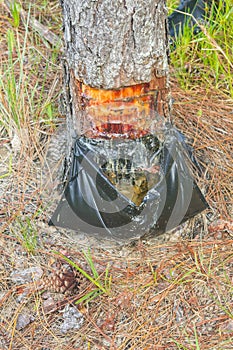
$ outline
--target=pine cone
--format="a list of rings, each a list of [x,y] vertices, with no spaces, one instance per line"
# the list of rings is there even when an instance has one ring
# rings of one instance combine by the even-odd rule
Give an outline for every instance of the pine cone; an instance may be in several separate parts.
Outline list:
[[[85,278],[82,274],[75,269],[74,269],[69,265],[65,264],[60,266],[57,271],[55,271],[48,276],[43,278],[40,285],[42,289],[53,292],[62,293],[67,294],[65,295],[71,294],[77,292],[80,288],[81,285]]]

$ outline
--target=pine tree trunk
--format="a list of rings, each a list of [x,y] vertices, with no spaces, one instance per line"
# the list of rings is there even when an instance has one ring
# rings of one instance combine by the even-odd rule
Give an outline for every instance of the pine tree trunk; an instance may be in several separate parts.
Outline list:
[[[206,208],[206,203],[190,174],[186,161],[188,150],[183,141],[183,137],[170,125],[164,123],[169,115],[169,102],[166,15],[165,0],[61,0],[64,20],[65,48],[64,73],[66,110],[68,139],[67,156],[71,155],[71,159],[65,190],[56,210],[51,219],[52,224],[77,230],[103,237],[107,235],[110,239],[125,240],[160,234],[173,228]]]
[[[168,78],[166,10],[165,0],[94,0],[61,0],[63,13],[65,48],[64,72],[65,90],[65,100],[68,137],[68,153],[76,135],[92,135],[91,129],[96,128],[100,131],[100,125],[106,125],[111,115],[113,122],[132,123],[140,124],[141,130],[149,125],[154,116],[168,116]],[[132,119],[137,115],[137,120]]]

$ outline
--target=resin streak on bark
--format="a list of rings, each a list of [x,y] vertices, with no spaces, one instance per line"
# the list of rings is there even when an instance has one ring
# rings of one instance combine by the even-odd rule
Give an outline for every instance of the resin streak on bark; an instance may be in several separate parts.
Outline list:
[[[166,76],[168,68],[167,62],[166,37],[166,19],[167,13],[164,0],[114,0],[116,1],[108,0],[61,0],[63,11],[64,21],[65,47],[69,68],[73,70],[76,79],[83,83],[92,87],[108,89],[114,89],[135,84],[149,82],[153,79],[154,75],[159,76]]]

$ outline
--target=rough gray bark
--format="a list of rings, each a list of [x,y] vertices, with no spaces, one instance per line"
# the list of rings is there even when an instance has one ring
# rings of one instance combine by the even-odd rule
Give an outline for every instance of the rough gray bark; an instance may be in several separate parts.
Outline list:
[[[75,78],[90,86],[99,88],[112,89],[151,81],[153,76],[154,72],[164,75],[168,68],[166,50],[166,38],[165,21],[167,14],[164,0],[103,0],[86,0],[82,1],[78,0],[63,0],[62,3],[64,19],[64,29],[67,58],[70,66],[74,71]]]
[[[83,96],[77,88],[80,83],[93,88],[104,89],[119,89],[126,86],[144,83],[150,83],[149,89],[153,90],[154,94],[160,95],[158,104],[158,97],[155,98],[156,102],[155,113],[165,114],[168,84],[167,39],[166,22],[167,12],[164,0],[61,0],[63,15],[65,47],[65,61],[64,65],[65,95],[68,136],[68,151],[72,145],[74,137],[78,134],[83,134],[91,124],[91,119],[86,110],[88,98],[84,101]]]

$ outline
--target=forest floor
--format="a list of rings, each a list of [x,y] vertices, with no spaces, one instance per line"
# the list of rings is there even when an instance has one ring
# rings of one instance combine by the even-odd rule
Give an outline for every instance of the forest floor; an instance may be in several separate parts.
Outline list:
[[[40,1],[35,3],[21,2],[24,10],[24,20],[20,19],[20,7],[16,2],[9,12],[6,0],[0,3],[1,50],[0,112],[1,116],[0,133],[0,188],[1,196],[0,219],[1,228],[0,243],[1,260],[0,267],[0,350],[36,350],[109,349],[130,350],[147,349],[228,350],[233,349],[233,210],[232,202],[233,185],[233,128],[232,67],[229,63],[233,56],[232,50],[233,40],[232,30],[224,30],[231,52],[224,44],[220,51],[213,32],[209,28],[210,50],[218,53],[214,60],[215,74],[210,63],[201,61],[198,48],[202,39],[192,39],[179,45],[188,45],[186,58],[181,55],[182,46],[171,53],[171,90],[174,101],[172,115],[173,124],[184,133],[204,172],[196,180],[209,205],[209,209],[170,232],[147,241],[138,241],[128,244],[100,240],[67,230],[48,226],[48,221],[60,197],[53,174],[56,170],[46,155],[51,143],[59,148],[55,159],[60,158],[61,146],[57,141],[59,126],[64,124],[64,118],[59,112],[59,98],[62,88],[62,77],[61,15],[58,1]],[[220,23],[228,23],[230,16],[225,15],[226,9]],[[35,27],[39,22],[42,26],[35,32]],[[67,294],[61,289],[68,286]]]

